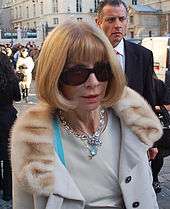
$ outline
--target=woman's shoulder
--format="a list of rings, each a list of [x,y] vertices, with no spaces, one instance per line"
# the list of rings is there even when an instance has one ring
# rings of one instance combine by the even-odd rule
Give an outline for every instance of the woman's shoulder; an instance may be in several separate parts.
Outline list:
[[[30,108],[26,111],[22,113],[21,114],[17,119],[12,129],[12,140],[18,140],[16,139],[23,140],[28,140],[29,137],[31,141],[32,140],[36,139],[41,136],[41,138],[46,135],[47,136],[52,134],[52,116],[50,108],[47,105],[40,103]]]

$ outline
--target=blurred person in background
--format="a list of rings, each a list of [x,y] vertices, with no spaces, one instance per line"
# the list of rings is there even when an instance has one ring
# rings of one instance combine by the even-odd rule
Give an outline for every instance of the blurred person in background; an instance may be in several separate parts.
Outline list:
[[[0,171],[1,173],[2,180],[3,200],[8,201],[12,198],[12,180],[11,167],[9,155],[9,146],[8,148],[9,143],[10,131],[13,124],[17,116],[17,111],[13,105],[13,101],[20,101],[21,97],[20,93],[19,84],[16,76],[12,68],[9,60],[7,56],[4,54],[0,52],[0,159],[3,163],[2,162],[2,167]]]
[[[6,54],[8,57],[10,61],[11,65],[13,69],[14,70],[15,70],[14,63],[14,59],[12,49],[10,47],[6,47]]]
[[[1,53],[6,54],[6,49],[5,45],[1,44],[0,45],[0,52],[3,52]]]
[[[158,153],[155,158],[151,161],[151,165],[153,177],[153,186],[156,193],[162,192],[161,191],[161,184],[159,180],[159,174],[163,166],[164,160],[164,158],[170,155],[170,116],[168,111],[166,108],[166,104],[169,104],[168,100],[167,102],[167,97],[168,91],[167,87],[163,81],[159,79],[158,79],[156,75],[154,75],[155,96],[156,106],[155,111],[162,124],[164,133],[160,140],[157,141],[154,145],[154,146],[158,148]]]
[[[19,72],[24,74],[23,78],[20,82],[20,84],[22,95],[23,101],[24,99],[27,103],[28,101],[28,96],[32,79],[32,73],[34,66],[34,62],[31,56],[29,56],[28,50],[26,48],[22,48],[20,52],[20,55],[16,64],[16,72]]]
[[[35,79],[36,69],[37,64],[38,60],[39,52],[40,54],[40,49],[38,47],[34,47],[30,52],[30,56],[31,56],[35,64],[34,68],[32,72],[32,76],[34,80]]]
[[[25,47],[19,43],[15,45],[14,45],[12,49],[13,53],[14,69],[15,68],[16,70],[16,64],[20,55],[20,51],[23,50],[21,49]]]
[[[129,42],[125,38],[127,29],[128,21],[128,8],[125,2],[121,0],[102,0],[99,4],[97,11],[96,22],[98,26],[102,29],[108,38],[113,47],[113,51],[115,51],[118,59],[122,67],[123,72],[124,72],[127,79],[127,85],[140,94],[144,97],[154,110],[155,106],[154,94],[153,77],[153,55],[151,51],[147,49],[142,46]],[[151,148],[148,152],[150,159],[154,159],[158,151],[157,148]]]

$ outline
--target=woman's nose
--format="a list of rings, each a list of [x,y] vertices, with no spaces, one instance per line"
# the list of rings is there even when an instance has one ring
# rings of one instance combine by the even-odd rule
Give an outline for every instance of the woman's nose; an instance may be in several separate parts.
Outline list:
[[[99,84],[99,82],[96,77],[94,73],[91,73],[85,83],[85,87],[93,87]]]

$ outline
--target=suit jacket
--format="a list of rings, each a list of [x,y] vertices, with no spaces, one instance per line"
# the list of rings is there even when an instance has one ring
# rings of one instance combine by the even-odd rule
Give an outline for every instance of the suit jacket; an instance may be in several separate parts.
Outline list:
[[[13,128],[11,142],[11,156],[13,175],[13,209],[72,209],[84,209],[84,199],[81,194],[72,178],[67,170],[63,165],[59,158],[55,153],[53,141],[54,136],[52,122],[52,114],[53,110],[46,104],[39,103],[23,114],[16,122]],[[160,122],[147,103],[136,92],[126,87],[124,93],[118,103],[113,108],[118,116],[121,118],[122,137],[121,144],[119,174],[119,183],[121,188],[124,201],[127,209],[131,209],[135,205],[140,205],[140,209],[158,209],[155,193],[152,186],[152,178],[149,163],[148,164],[147,150],[150,145],[160,138],[162,132],[162,128]]]
[[[125,73],[127,78],[128,86],[135,90],[136,91],[144,97],[153,108],[155,105],[154,97],[153,76],[153,55],[151,51],[142,46],[132,43],[129,42],[125,40],[124,42],[125,50]]]

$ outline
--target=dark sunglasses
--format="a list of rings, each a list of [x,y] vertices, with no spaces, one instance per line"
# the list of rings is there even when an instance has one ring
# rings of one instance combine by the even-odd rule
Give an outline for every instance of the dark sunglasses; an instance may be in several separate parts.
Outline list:
[[[67,85],[75,86],[83,84],[88,78],[91,73],[94,73],[96,77],[99,82],[104,82],[110,80],[112,77],[112,72],[111,67],[109,63],[99,62],[101,63],[96,63],[94,66],[94,68],[87,68],[86,66],[79,64],[81,65],[76,65],[69,68],[64,68],[64,71],[61,73],[59,81]]]

